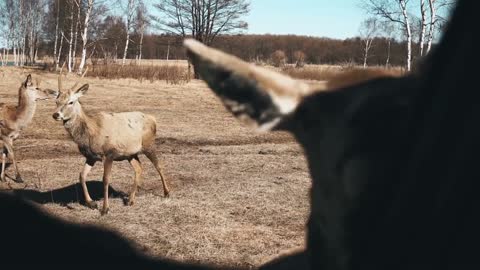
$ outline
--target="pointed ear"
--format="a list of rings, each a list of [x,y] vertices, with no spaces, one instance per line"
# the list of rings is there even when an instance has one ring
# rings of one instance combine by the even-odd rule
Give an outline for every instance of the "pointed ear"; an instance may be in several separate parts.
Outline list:
[[[288,115],[293,112],[304,97],[312,92],[308,85],[270,70],[246,63],[238,58],[208,47],[192,39],[186,39],[183,44],[187,49],[187,53],[193,64],[195,69],[211,88],[221,99],[228,110],[241,120],[262,130],[281,129],[289,129],[286,120]]]
[[[33,85],[32,78],[31,74],[29,74],[26,79],[24,83],[24,86],[27,87],[31,86]]]
[[[79,98],[85,94],[86,94],[89,88],[89,84],[85,84],[82,86],[74,92],[74,95],[77,97],[75,98]]]
[[[58,91],[51,89],[44,89],[44,92],[51,98],[58,98],[59,94],[60,96],[60,91]]]

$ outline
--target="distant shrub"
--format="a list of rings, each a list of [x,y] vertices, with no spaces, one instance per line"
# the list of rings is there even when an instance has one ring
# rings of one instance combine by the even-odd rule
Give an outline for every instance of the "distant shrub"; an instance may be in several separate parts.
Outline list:
[[[272,53],[271,58],[272,65],[276,67],[281,67],[285,66],[287,59],[285,52],[281,50],[276,50],[276,51]]]
[[[293,55],[295,63],[295,66],[298,68],[304,67],[305,66],[305,62],[306,56],[304,52],[299,50],[297,51],[295,51]]]

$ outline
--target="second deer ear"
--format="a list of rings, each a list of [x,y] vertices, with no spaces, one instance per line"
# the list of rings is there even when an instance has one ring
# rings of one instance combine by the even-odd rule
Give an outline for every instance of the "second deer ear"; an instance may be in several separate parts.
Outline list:
[[[26,79],[24,83],[24,86],[27,87],[32,86],[33,84],[32,80],[32,76],[29,74]]]
[[[80,88],[75,91],[75,94],[79,96],[82,96],[87,93],[89,88],[89,84],[84,84],[84,85],[80,87]]]
[[[184,42],[188,54],[196,70],[214,92],[220,97],[227,109],[239,119],[262,130],[281,129],[289,129],[285,123],[288,115],[294,111],[303,98],[312,91],[308,85],[273,71],[246,63],[238,58],[208,47],[194,40],[190,39]]]
[[[77,99],[81,97],[85,94],[86,94],[89,88],[89,84],[85,84],[73,92],[72,98]]]

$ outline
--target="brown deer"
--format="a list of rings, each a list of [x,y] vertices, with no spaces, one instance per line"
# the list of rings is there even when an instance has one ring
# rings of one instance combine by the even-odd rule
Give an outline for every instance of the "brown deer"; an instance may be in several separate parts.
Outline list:
[[[474,24],[480,3],[476,1],[460,0],[446,32],[438,46],[414,73],[399,77],[372,78],[366,75],[348,74],[327,83],[326,91],[315,91],[300,81],[244,62],[238,58],[205,46],[193,40],[186,40],[184,44],[195,69],[233,114],[258,129],[269,131],[280,130],[292,133],[305,151],[312,180],[310,195],[311,209],[307,226],[306,248],[304,252],[265,265],[264,269],[327,269],[332,270],[367,269],[479,269],[477,244],[480,240],[478,215],[480,203],[478,194],[480,174],[478,168],[480,107],[479,102],[477,61],[473,60],[477,49],[474,40],[480,30]]]
[[[131,112],[113,113],[101,112],[93,114],[84,111],[79,101],[80,97],[87,93],[90,85],[86,84],[75,90],[78,82],[69,90],[65,91],[62,87],[62,76],[61,72],[58,80],[59,94],[56,100],[57,109],[53,116],[54,120],[61,121],[73,140],[78,146],[80,152],[86,159],[85,164],[79,178],[81,183],[87,207],[97,208],[96,203],[91,199],[85,182],[91,169],[97,161],[102,161],[104,165],[103,181],[104,185],[104,202],[101,215],[108,213],[109,208],[108,197],[108,189],[113,161],[128,160],[135,172],[134,183],[128,199],[128,205],[134,205],[138,185],[140,184],[143,170],[138,155],[143,153],[154,165],[161,179],[165,196],[169,196],[169,189],[161,170],[160,163],[155,152],[156,120],[153,116],[139,112]]]
[[[16,175],[14,181],[19,182],[24,182],[19,172],[14,152],[13,141],[17,139],[22,131],[24,129],[29,125],[33,118],[35,113],[37,100],[43,100],[56,97],[57,93],[52,90],[39,88],[39,83],[34,84],[32,80],[32,76],[28,75],[25,81],[21,85],[18,92],[18,105],[12,105],[0,103],[0,132],[1,136],[0,141],[0,146],[2,158],[1,181],[6,181],[6,176],[5,172],[6,166],[6,159],[7,155],[12,161]]]

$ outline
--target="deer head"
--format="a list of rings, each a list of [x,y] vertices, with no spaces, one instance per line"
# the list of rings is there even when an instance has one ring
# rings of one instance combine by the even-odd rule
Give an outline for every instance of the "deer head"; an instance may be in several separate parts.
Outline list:
[[[54,90],[48,89],[44,89],[40,88],[40,82],[38,79],[34,85],[33,81],[32,76],[29,74],[24,82],[22,83],[21,88],[31,99],[36,100],[44,100],[50,98],[55,98],[58,94],[58,92]]]
[[[51,116],[58,121],[63,120],[64,122],[69,120],[80,112],[81,106],[79,102],[79,98],[85,94],[86,94],[89,88],[89,84],[85,84],[76,90],[76,88],[80,82],[78,80],[70,89],[66,90],[63,89],[63,83],[62,76],[63,66],[58,78],[58,87],[59,91],[56,100],[56,105],[57,107],[55,113]],[[87,67],[80,79],[84,77],[88,70]]]

